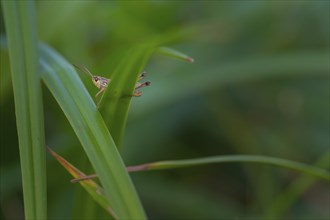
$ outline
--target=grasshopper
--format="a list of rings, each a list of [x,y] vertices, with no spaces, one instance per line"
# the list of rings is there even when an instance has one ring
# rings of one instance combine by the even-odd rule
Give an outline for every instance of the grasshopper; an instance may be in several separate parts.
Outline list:
[[[73,64],[73,66],[91,77],[92,81],[94,84],[99,90],[96,94],[95,97],[97,98],[101,93],[105,91],[111,80],[111,79],[106,78],[104,77],[93,75],[85,66],[77,65]],[[137,81],[133,95],[135,97],[140,97],[142,94],[142,92],[137,89],[139,89],[149,85],[152,83],[149,81],[147,81],[142,83]],[[138,81],[142,80],[146,75],[146,71],[143,71],[140,75],[138,79]]]

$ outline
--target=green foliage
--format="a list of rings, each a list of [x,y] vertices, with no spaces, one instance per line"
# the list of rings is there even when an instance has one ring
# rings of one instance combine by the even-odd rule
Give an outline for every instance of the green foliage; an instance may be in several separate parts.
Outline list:
[[[157,51],[158,53],[175,58],[181,60],[188,62],[194,62],[194,59],[183,53],[174,49],[166,47],[160,47]]]
[[[84,87],[73,67],[68,63],[59,55],[49,48],[45,46],[41,46],[41,64],[43,68],[42,75],[43,80],[54,96],[73,128],[98,175],[105,190],[108,200],[112,205],[114,211],[119,218],[144,218],[144,213],[136,194],[133,186],[126,171],[115,144],[104,122],[93,101]]]
[[[25,208],[24,209],[26,219],[43,219],[47,218],[46,171],[44,136],[42,98],[40,80],[38,73],[38,67],[39,57],[37,45],[34,7],[32,2],[8,1],[2,2],[8,39],[8,45],[14,93],[16,119],[19,143],[20,157]]]
[[[320,171],[327,177],[328,163],[324,158],[328,158],[330,122],[329,113],[329,1],[268,2],[262,1],[243,3],[239,2],[209,1],[203,2],[145,1],[36,1],[36,27],[40,41],[50,46],[42,46],[41,52],[44,87],[44,105],[36,104],[33,108],[44,109],[46,141],[49,146],[85,173],[97,173],[100,177],[99,185],[103,187],[110,202],[117,201],[115,210],[123,218],[143,212],[138,201],[140,199],[149,219],[227,219],[238,218],[263,219],[271,217],[278,219],[329,219],[329,184],[306,175],[251,163],[214,164],[205,166],[174,170],[132,173],[133,187],[123,165],[143,164],[153,161],[168,161],[215,156],[243,155],[249,158],[258,155],[265,157],[282,158],[290,164],[307,164],[311,172]],[[26,93],[17,105],[17,88],[26,89],[18,81],[28,84],[24,77],[11,79],[7,54],[1,37],[1,133],[4,137],[1,144],[1,198],[1,218],[23,219],[17,134],[15,124],[14,98],[17,111],[39,115],[27,119],[42,125],[42,112],[33,110],[26,97],[34,93]],[[48,219],[103,219],[109,217],[78,184],[69,183],[71,177],[49,156],[47,163]],[[7,35],[10,60],[23,64],[11,67],[12,76],[18,73],[29,76],[38,72],[25,67],[25,60],[38,60],[33,54],[22,52],[21,40],[28,42],[28,31],[24,31],[14,45],[10,40],[10,31],[22,27],[12,24],[4,30],[1,24],[2,36]],[[100,108],[96,110],[94,95],[98,91],[88,77],[81,75],[81,81],[69,63],[83,63],[93,74],[113,79],[104,94]],[[131,97],[137,77],[142,70],[147,70],[151,86],[143,89],[141,98]],[[188,53],[196,60],[192,64],[164,58],[157,53],[185,60]],[[24,183],[26,174],[22,163],[23,193],[44,193],[25,189]],[[38,90],[37,79],[28,90]],[[42,180],[46,174],[28,178]],[[2,1],[2,11],[6,11],[3,3],[9,4],[14,1]],[[17,17],[25,25],[30,20]],[[33,37],[35,42],[27,45],[35,48],[37,38]],[[44,148],[34,151],[44,155]],[[14,87],[15,99],[12,94],[11,80]],[[41,96],[39,92],[33,99],[39,100]],[[16,47],[14,59],[11,47]],[[136,197],[134,186],[140,198]],[[28,164],[27,170],[34,169]]]

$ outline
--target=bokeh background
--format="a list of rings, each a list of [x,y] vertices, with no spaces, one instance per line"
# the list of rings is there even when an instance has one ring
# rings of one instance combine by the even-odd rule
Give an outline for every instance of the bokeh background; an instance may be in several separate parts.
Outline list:
[[[186,53],[194,58],[195,62],[191,64],[155,54],[145,68],[153,86],[143,89],[143,97],[133,99],[122,154],[127,166],[161,160],[194,158],[216,155],[239,154],[264,155],[284,158],[315,165],[323,157],[329,156],[329,69],[330,7],[327,1],[122,1],[36,1],[38,38],[53,47],[71,62],[84,64],[95,74],[109,77],[127,49],[152,37],[181,32],[180,37],[166,45]],[[330,219],[330,192],[328,183],[314,180],[288,170],[261,165],[235,163],[212,165],[173,170],[133,173],[132,177],[147,213],[150,219]],[[1,16],[1,173],[1,219],[23,219],[23,211],[17,135],[8,57],[4,45],[4,24]],[[78,185],[69,183],[70,176],[53,158],[47,157],[49,219],[78,219],[107,218],[105,214]],[[92,173],[85,155],[67,120],[46,87],[44,87],[45,124],[47,144],[83,171]],[[80,75],[93,97],[97,91],[87,76]],[[329,169],[329,162],[319,165]]]

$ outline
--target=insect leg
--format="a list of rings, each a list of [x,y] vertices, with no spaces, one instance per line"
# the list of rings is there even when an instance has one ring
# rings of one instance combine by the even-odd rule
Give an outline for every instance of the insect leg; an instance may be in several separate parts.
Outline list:
[[[137,83],[135,89],[137,89],[145,87],[151,85],[151,82],[149,81],[148,81],[141,83]]]
[[[143,79],[146,75],[147,73],[148,72],[144,71],[140,74],[138,81],[139,80]]]
[[[100,107],[101,99],[102,101],[102,96],[99,98],[97,98],[97,96],[104,92],[106,87],[101,87],[99,91],[95,96],[97,100],[97,105],[96,105],[98,109]]]
[[[142,92],[138,90],[135,90],[133,94],[134,97],[140,97],[142,94]]]
[[[95,96],[96,97],[100,94],[105,90],[105,87],[101,87],[100,89]]]

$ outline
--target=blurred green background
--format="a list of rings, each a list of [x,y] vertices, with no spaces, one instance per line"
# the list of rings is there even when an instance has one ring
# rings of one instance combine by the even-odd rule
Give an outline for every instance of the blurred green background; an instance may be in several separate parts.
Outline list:
[[[314,164],[323,156],[329,155],[329,70],[330,6],[328,1],[141,1],[36,1],[38,38],[53,47],[72,63],[81,63],[88,67],[94,74],[109,77],[127,49],[156,36],[179,35],[166,45],[191,55],[196,60],[192,65],[155,54],[145,68],[153,86],[143,89],[143,97],[134,98],[130,111],[122,154],[126,164],[131,165],[161,160],[195,158],[215,155],[238,154],[266,155]],[[221,164],[175,170],[134,173],[132,177],[149,219],[330,219],[330,192],[328,183],[320,181],[316,182],[291,171],[262,165],[244,164]],[[1,53],[1,217],[5,219],[23,219],[23,210],[16,125],[8,56],[4,46],[4,23],[1,15],[2,48]],[[78,185],[69,183],[70,176],[53,158],[48,157],[48,185],[49,219],[91,219],[89,215],[101,219],[107,216]],[[45,124],[47,144],[83,171],[91,174],[83,151],[68,122],[49,91],[44,87]],[[97,91],[88,77],[80,75],[93,97]],[[323,168],[329,168],[329,164],[323,164]],[[106,114],[106,109],[102,109],[102,114]],[[83,200],[84,204],[76,203]]]

